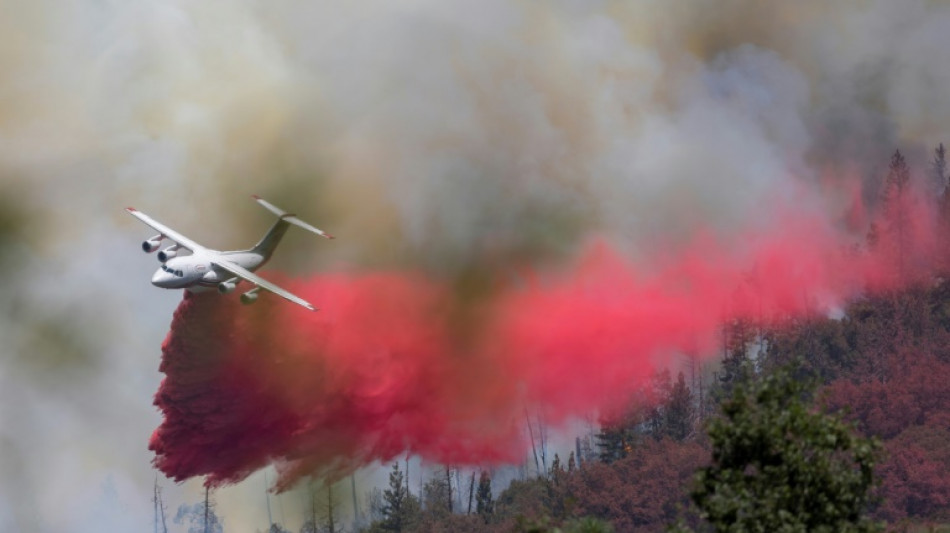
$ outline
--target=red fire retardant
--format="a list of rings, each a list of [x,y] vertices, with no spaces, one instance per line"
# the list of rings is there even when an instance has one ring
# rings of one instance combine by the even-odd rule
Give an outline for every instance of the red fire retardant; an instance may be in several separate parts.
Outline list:
[[[405,273],[329,274],[302,280],[275,279],[322,309],[314,314],[265,293],[256,305],[243,308],[233,296],[185,294],[163,346],[161,370],[166,376],[154,399],[165,418],[150,440],[157,468],[176,480],[205,475],[211,486],[236,482],[270,462],[282,473],[276,487],[283,490],[307,474],[341,473],[376,460],[386,461],[410,452],[432,461],[455,464],[483,464],[522,460],[526,443],[522,428],[526,409],[541,412],[552,425],[574,416],[619,409],[660,363],[682,354],[715,355],[722,323],[738,318],[772,324],[807,313],[826,311],[862,290],[885,289],[910,280],[925,267],[931,241],[922,230],[913,249],[880,243],[875,253],[851,249],[827,225],[798,220],[732,239],[729,247],[708,236],[646,263],[629,261],[604,242],[591,244],[573,266],[514,279],[509,271],[475,300],[443,281]]]

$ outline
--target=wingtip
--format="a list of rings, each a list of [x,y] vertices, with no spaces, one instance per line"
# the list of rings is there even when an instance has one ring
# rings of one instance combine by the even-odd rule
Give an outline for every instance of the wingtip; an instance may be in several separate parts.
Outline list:
[[[331,239],[331,240],[336,238],[336,237],[330,234],[326,233],[324,233],[324,235],[327,239]]]
[[[251,197],[255,200],[261,200],[261,198],[260,196],[256,194],[252,194]]]
[[[132,213],[138,211],[133,207],[125,207],[126,211]]]

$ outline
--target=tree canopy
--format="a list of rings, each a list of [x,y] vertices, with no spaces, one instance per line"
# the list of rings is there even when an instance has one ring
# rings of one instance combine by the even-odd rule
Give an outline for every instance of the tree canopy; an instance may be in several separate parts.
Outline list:
[[[865,516],[878,444],[872,440],[857,436],[848,425],[835,416],[812,411],[804,400],[810,390],[786,372],[779,371],[758,381],[738,386],[722,405],[722,416],[711,421],[709,432],[712,448],[712,464],[701,470],[692,496],[703,516],[717,531],[806,532],[874,531],[878,527]]]

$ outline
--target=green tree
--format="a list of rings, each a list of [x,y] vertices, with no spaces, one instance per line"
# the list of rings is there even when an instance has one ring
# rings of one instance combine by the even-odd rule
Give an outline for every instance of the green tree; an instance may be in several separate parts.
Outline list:
[[[555,453],[553,461],[548,473],[549,474],[549,478],[555,485],[559,485],[564,478],[566,474],[560,460],[559,455]]]
[[[609,523],[593,517],[585,517],[579,519],[573,520],[565,524],[563,529],[564,533],[611,533],[615,530]]]
[[[424,509],[427,514],[437,517],[443,517],[452,513],[451,503],[451,481],[444,471],[436,471],[432,477],[423,485],[421,497]]]
[[[716,378],[710,390],[710,396],[714,403],[720,403],[723,398],[727,397],[734,387],[750,380],[755,373],[754,364],[748,354],[750,345],[755,341],[756,333],[754,326],[746,320],[736,319],[723,326],[723,358],[720,370],[715,374]]]
[[[709,433],[713,449],[713,463],[700,471],[692,498],[715,531],[788,532],[845,532],[874,531],[878,527],[864,516],[872,483],[872,471],[878,446],[876,441],[854,436],[850,427],[836,417],[812,411],[804,400],[811,390],[784,371],[778,371],[760,380],[738,386],[722,405],[722,416],[711,421]]]
[[[481,471],[476,494],[476,513],[482,517],[487,525],[494,513],[494,502],[492,494],[491,479],[487,471]]]
[[[911,249],[912,221],[911,217],[910,170],[902,154],[897,149],[891,159],[883,190],[882,205],[884,226],[878,229],[885,233],[878,237],[878,248],[885,244],[884,251],[891,254],[896,264],[896,274],[901,281],[905,278],[908,255]]]
[[[652,387],[650,401],[651,407],[648,412],[647,417],[649,432],[657,439],[661,438],[665,433],[667,403],[671,395],[673,387],[671,375],[668,369],[665,368],[654,373],[652,380]],[[636,429],[636,423],[627,425],[631,429]]]
[[[934,152],[934,159],[932,163],[932,171],[934,179],[939,181],[938,190],[940,194],[938,200],[939,230],[942,235],[950,234],[950,187],[948,181],[946,154],[945,146],[941,142]],[[944,238],[938,240],[938,252],[940,259],[939,269],[943,272],[950,271],[950,243]]]
[[[395,532],[408,531],[418,518],[420,511],[420,505],[417,499],[410,494],[406,485],[403,474],[399,469],[398,462],[394,462],[392,471],[389,476],[389,488],[383,492],[383,506],[382,510],[383,520],[375,525],[371,530],[391,531]]]
[[[516,521],[514,531],[517,533],[613,533],[614,530],[610,523],[591,517],[585,517],[568,521],[561,528],[551,525],[551,520],[547,517],[531,520],[521,517]]]
[[[633,446],[636,438],[635,428],[627,424],[628,420],[622,419],[618,421],[608,422],[602,422],[600,430],[594,437],[598,451],[598,458],[605,463],[610,463],[623,458],[632,452]]]
[[[693,396],[689,388],[686,384],[684,374],[679,371],[676,382],[671,389],[667,402],[664,429],[664,435],[678,441],[683,441],[692,433],[694,414]]]
[[[942,195],[947,187],[947,172],[946,152],[943,143],[940,143],[934,151],[934,159],[932,163],[932,167],[933,177],[938,195]]]

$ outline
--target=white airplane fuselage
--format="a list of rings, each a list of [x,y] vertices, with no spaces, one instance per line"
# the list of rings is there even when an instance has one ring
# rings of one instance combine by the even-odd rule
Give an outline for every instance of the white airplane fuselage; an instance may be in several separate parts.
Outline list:
[[[216,288],[221,293],[231,293],[242,280],[254,286],[240,296],[241,302],[245,304],[253,303],[262,289],[313,311],[318,309],[307,301],[253,273],[267,262],[289,227],[293,225],[328,239],[333,236],[301,220],[292,213],[288,213],[257,196],[252,196],[256,202],[276,215],[278,219],[257,244],[247,250],[222,252],[205,247],[132,207],[125,208],[128,213],[159,233],[143,242],[141,248],[146,253],[157,252],[165,239],[173,243],[156,255],[161,265],[152,277],[151,282],[154,286],[167,289],[185,289],[192,292],[199,292]],[[186,252],[179,256],[179,250]]]
[[[232,274],[213,265],[209,256],[200,250],[190,255],[172,257],[163,263],[155,272],[151,279],[151,283],[157,287],[168,289],[185,289],[191,292],[201,292],[211,290],[222,290],[221,284],[230,281],[236,287],[241,280]],[[217,252],[218,254],[226,256],[229,260],[253,272],[260,268],[268,258],[261,254],[245,251]]]

